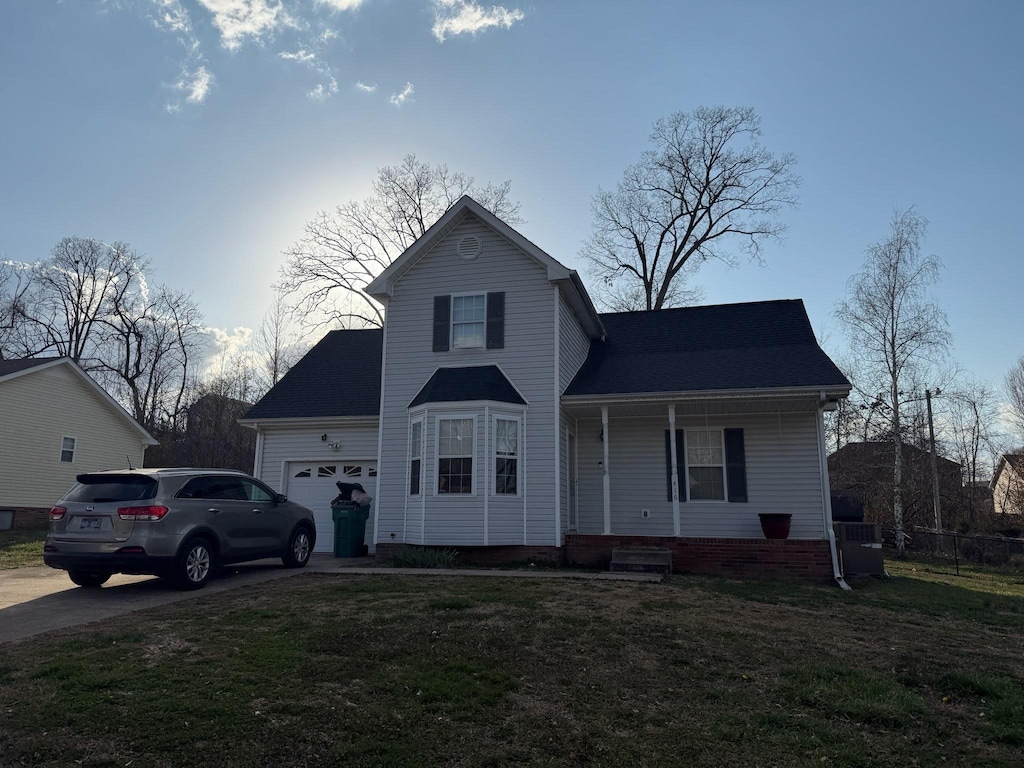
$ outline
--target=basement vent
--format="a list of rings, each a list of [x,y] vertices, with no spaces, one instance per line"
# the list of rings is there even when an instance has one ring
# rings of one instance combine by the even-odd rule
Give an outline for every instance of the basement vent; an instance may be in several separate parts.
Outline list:
[[[457,251],[460,258],[467,261],[476,259],[479,255],[481,251],[481,242],[478,236],[472,235],[466,235],[459,240],[457,247]]]

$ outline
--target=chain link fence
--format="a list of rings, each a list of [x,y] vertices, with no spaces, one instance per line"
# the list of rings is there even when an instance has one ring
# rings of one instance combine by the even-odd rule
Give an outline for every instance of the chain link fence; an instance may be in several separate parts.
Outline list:
[[[915,557],[937,558],[947,562],[955,569],[962,564],[992,566],[1024,573],[1024,538],[1015,538],[993,535],[967,535],[949,531],[942,531],[912,526],[904,530],[905,550]],[[883,547],[891,552],[895,552],[895,531],[891,528],[883,529]]]

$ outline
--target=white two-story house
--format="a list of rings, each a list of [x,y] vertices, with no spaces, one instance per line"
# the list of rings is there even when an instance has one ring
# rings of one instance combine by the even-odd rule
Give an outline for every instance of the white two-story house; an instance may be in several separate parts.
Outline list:
[[[801,301],[790,300],[599,315],[579,276],[466,196],[367,287],[367,292],[387,307],[384,329],[332,331],[242,419],[257,431],[255,474],[272,486],[315,511],[318,519],[318,551],[332,550],[330,502],[338,480],[358,481],[376,498],[366,544],[381,557],[401,546],[453,546],[467,562],[542,560],[606,565],[613,547],[634,544],[671,549],[676,570],[829,578],[836,572],[821,417],[851,386],[817,344]],[[766,540],[758,520],[761,512],[792,515],[789,539]]]

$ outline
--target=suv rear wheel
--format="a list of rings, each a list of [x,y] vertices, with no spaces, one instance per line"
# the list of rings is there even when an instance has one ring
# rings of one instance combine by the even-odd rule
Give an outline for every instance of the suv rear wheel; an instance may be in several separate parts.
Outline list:
[[[311,554],[312,546],[308,529],[304,526],[300,526],[293,531],[289,539],[286,551],[282,558],[284,565],[289,568],[299,568],[304,567],[307,563]]]
[[[86,588],[98,588],[112,577],[110,573],[105,573],[89,572],[74,570],[69,570],[68,575],[71,581],[78,586]]]
[[[214,566],[214,558],[213,553],[207,540],[201,537],[190,540],[184,547],[175,569],[174,580],[177,587],[184,590],[191,590],[198,589],[204,586],[211,576]]]

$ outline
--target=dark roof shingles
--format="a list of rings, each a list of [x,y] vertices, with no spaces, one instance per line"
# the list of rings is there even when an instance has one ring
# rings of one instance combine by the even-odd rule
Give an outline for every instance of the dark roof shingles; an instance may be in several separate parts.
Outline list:
[[[438,369],[432,376],[408,406],[412,407],[425,403],[438,402],[479,401],[484,400],[520,404],[526,402],[496,365],[481,366]]]
[[[586,361],[564,394],[568,395],[593,395],[800,387],[849,387],[847,379],[818,345],[801,300],[784,300],[600,315],[608,332],[605,342],[593,342]]]
[[[0,376],[4,376],[53,362],[62,358],[59,357],[47,357],[45,358],[26,358],[20,359],[0,360]]]
[[[298,362],[243,418],[252,419],[377,416],[379,412],[383,333],[381,329],[331,331]]]

